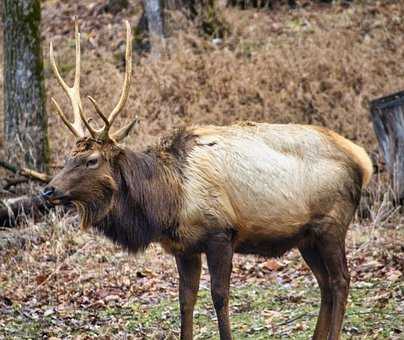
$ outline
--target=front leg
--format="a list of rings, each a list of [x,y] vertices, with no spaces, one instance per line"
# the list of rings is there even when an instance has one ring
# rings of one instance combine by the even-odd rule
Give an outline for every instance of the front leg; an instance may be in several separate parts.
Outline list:
[[[218,320],[219,330],[221,340],[231,340],[232,338],[229,317],[229,291],[230,279],[232,268],[233,248],[230,235],[224,233],[220,233],[209,238],[207,245],[206,253],[208,266],[211,278],[211,290],[212,298]]]
[[[201,268],[201,254],[184,254],[176,254],[175,258],[179,274],[179,295],[181,319],[181,340],[192,340],[193,336],[193,312],[195,303],[197,299],[197,294],[199,287]]]

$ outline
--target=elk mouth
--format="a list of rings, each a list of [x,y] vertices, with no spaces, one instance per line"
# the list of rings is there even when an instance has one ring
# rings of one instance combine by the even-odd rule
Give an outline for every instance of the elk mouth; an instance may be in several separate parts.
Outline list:
[[[48,187],[45,187],[41,194],[42,198],[46,200],[49,203],[53,205],[67,205],[71,204],[73,200],[71,196],[62,192],[51,186],[46,186]]]
[[[63,206],[71,205],[72,203],[72,198],[68,195],[63,195],[54,197],[48,199],[48,202],[52,204],[53,205],[65,205]]]

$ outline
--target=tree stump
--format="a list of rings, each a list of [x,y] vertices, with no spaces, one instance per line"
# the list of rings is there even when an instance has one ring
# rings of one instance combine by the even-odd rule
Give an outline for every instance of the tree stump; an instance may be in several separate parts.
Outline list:
[[[386,163],[387,168],[390,174],[392,183],[392,188],[395,194],[395,199],[397,202],[404,203],[404,91],[374,100],[370,104],[370,110],[375,132],[378,140],[380,151]]]

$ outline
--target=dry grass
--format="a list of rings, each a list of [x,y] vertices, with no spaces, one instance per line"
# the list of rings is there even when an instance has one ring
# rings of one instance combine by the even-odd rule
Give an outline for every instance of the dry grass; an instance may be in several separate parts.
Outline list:
[[[138,134],[127,139],[137,149],[154,142],[174,126],[209,123],[226,124],[240,119],[284,123],[312,123],[329,127],[362,144],[371,152],[376,151],[376,142],[368,112],[369,100],[404,88],[404,3],[399,1],[378,2],[360,0],[348,8],[337,6],[311,6],[291,12],[282,7],[275,12],[226,9],[223,14],[231,30],[219,47],[203,37],[178,13],[170,13],[167,56],[157,60],[137,58],[129,101],[121,122],[137,113],[144,118]],[[128,317],[110,317],[110,310],[141,305],[141,312],[137,310],[130,317],[139,316],[146,332],[156,326],[147,323],[148,311],[175,296],[177,286],[174,262],[156,246],[137,258],[128,256],[103,238],[78,231],[76,217],[55,214],[41,224],[28,223],[29,228],[8,232],[2,231],[1,240],[12,240],[0,247],[0,328],[10,326],[18,334],[49,336],[57,334],[115,337],[124,337]],[[43,3],[44,55],[48,55],[47,43],[53,36],[62,74],[71,81],[74,71],[73,28],[68,18],[78,13],[82,20],[82,96],[93,95],[106,110],[111,108],[119,96],[123,73],[116,67],[121,57],[120,47],[124,37],[122,18],[129,17],[133,27],[139,17],[138,3],[117,17],[91,15],[91,9],[95,1],[47,1]],[[400,307],[395,307],[402,299],[398,287],[402,273],[404,217],[389,203],[386,177],[384,173],[374,176],[368,197],[373,203],[368,220],[354,222],[348,237],[350,267],[353,275],[353,287],[367,294],[358,315],[386,310],[400,317]],[[315,283],[296,251],[291,253],[275,263],[251,256],[237,257],[232,284],[241,287],[288,287],[299,296]],[[53,162],[60,163],[74,141],[48,105]],[[384,338],[383,328],[396,332],[393,323],[376,317],[356,338]],[[45,76],[48,95],[56,97],[67,113],[70,109],[46,62]],[[208,281],[205,267],[201,288],[207,289]],[[348,321],[356,327],[364,322],[365,317],[359,317],[357,321]],[[51,333],[40,330],[46,326],[56,329]],[[279,309],[281,314],[286,305],[280,299]],[[0,121],[4,115],[0,106]],[[108,317],[96,317],[106,312]],[[40,328],[29,329],[34,324]]]
[[[120,339],[132,334],[132,339],[173,339],[178,335],[177,276],[173,258],[156,246],[152,246],[145,254],[134,257],[127,254],[102,237],[93,234],[83,233],[78,230],[76,217],[56,214],[43,223],[25,229],[8,232],[3,231],[2,241],[9,235],[12,243],[0,249],[0,337],[11,339],[49,337],[82,339],[87,338]],[[249,334],[252,339],[282,338],[307,339],[313,330],[315,318],[318,312],[319,294],[314,278],[295,250],[278,260],[270,260],[253,256],[235,256],[232,278],[231,310],[234,330],[238,338],[243,338]],[[348,236],[348,258],[352,280],[344,334],[355,339],[399,339],[402,332],[402,292],[399,287],[402,276],[402,227],[391,225],[386,227],[385,217],[377,225],[372,222],[353,224]],[[201,286],[201,290],[196,317],[196,332],[200,339],[210,339],[217,336],[210,297],[208,271],[204,262]]]
[[[404,52],[403,34],[404,24],[400,19],[404,14],[404,4],[392,4],[384,6],[358,5],[344,11],[335,6],[321,11],[311,10],[300,10],[293,14],[227,10],[224,16],[233,29],[221,48],[215,48],[213,44],[197,36],[191,26],[187,31],[175,32],[169,43],[169,57],[158,60],[143,59],[135,67],[133,84],[128,108],[128,116],[138,113],[145,119],[139,137],[131,140],[137,145],[139,140],[147,142],[155,140],[157,135],[179,125],[194,123],[209,123],[226,124],[239,119],[273,122],[313,123],[329,127],[368,146],[372,152],[375,148],[375,140],[368,112],[368,100],[404,88],[404,70],[402,63]],[[103,44],[110,45],[110,40],[95,34],[94,40],[100,45],[101,55],[93,49],[84,48],[90,44],[84,40],[83,67],[83,94],[91,94],[98,98],[104,107],[110,108],[118,94],[123,75],[116,70],[110,49],[103,48]],[[59,39],[57,45],[62,58],[61,63],[68,66],[72,75],[73,51],[65,41]],[[51,76],[48,82],[48,91],[60,99],[60,92]],[[119,32],[121,26],[119,21],[112,30]],[[50,131],[60,131],[52,126]]]
[[[275,12],[226,9],[223,16],[229,24],[230,32],[220,47],[197,35],[197,31],[179,13],[172,13],[168,26],[172,33],[168,45],[168,56],[160,60],[138,59],[134,69],[134,79],[125,117],[140,114],[144,119],[138,136],[131,138],[129,142],[140,146],[155,141],[161,133],[183,124],[198,123],[226,124],[241,119],[286,123],[312,123],[329,127],[367,146],[369,151],[376,150],[376,143],[368,112],[368,100],[404,88],[404,68],[402,62],[404,54],[404,24],[401,19],[404,15],[404,4],[393,1],[387,4],[361,2],[347,9],[337,6],[302,9],[288,13],[285,7]],[[137,5],[118,17],[90,15],[93,2],[85,1],[79,3],[51,1],[43,4],[44,55],[48,56],[48,42],[54,38],[62,73],[70,80],[74,71],[73,27],[67,19],[77,12],[82,19],[82,96],[93,95],[107,111],[119,96],[122,74],[116,67],[120,58],[120,48],[124,35],[121,17],[129,17],[133,27],[140,16]],[[60,150],[66,150],[67,133],[48,105],[52,152],[56,158]],[[46,62],[46,84],[48,95],[57,97],[66,112],[70,109]]]
[[[160,60],[138,59],[134,69],[134,77],[126,116],[140,114],[144,119],[140,135],[129,140],[138,146],[152,142],[162,133],[182,124],[199,123],[227,124],[240,119],[273,122],[313,123],[329,127],[367,146],[371,152],[377,148],[368,112],[368,100],[404,88],[404,69],[402,61],[404,54],[404,24],[401,19],[404,15],[404,5],[399,2],[381,3],[365,2],[346,9],[337,6],[301,9],[291,13],[282,8],[275,12],[242,11],[231,9],[224,10],[224,16],[230,27],[230,32],[220,47],[197,35],[196,28],[191,26],[177,12],[169,15],[174,19],[168,24],[172,34],[168,44],[168,56]],[[89,15],[91,2],[71,3],[46,2],[43,9],[44,55],[48,55],[48,42],[54,38],[63,74],[70,80],[74,73],[73,27],[66,18],[78,12],[83,18],[82,31],[83,60],[82,97],[90,94],[98,99],[106,110],[110,109],[119,96],[122,74],[115,66],[119,63],[120,47],[124,37],[121,17],[99,16]],[[67,133],[55,115],[49,114],[52,147],[55,155],[66,147]],[[56,96],[60,101],[63,96],[46,63],[46,83],[49,96]],[[125,14],[135,26],[139,16],[136,6]],[[69,112],[69,107],[65,101],[63,108]]]

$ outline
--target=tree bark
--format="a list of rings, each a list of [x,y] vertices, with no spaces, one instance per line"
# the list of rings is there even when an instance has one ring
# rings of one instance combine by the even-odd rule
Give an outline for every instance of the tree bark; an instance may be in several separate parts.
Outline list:
[[[158,57],[162,54],[164,47],[164,39],[165,35],[164,30],[164,20],[163,5],[162,0],[144,0],[144,8],[147,21],[152,53],[154,56]]]
[[[372,101],[370,108],[375,132],[379,143],[379,147],[391,176],[393,190],[396,196],[397,201],[404,203],[404,92],[400,92],[395,94]]]
[[[47,171],[47,166],[49,155],[49,147],[47,133],[47,117],[45,107],[45,98],[42,53],[40,38],[40,0],[3,0],[4,45],[4,111],[5,117],[4,121],[6,148],[10,162],[31,168],[41,171]]]

